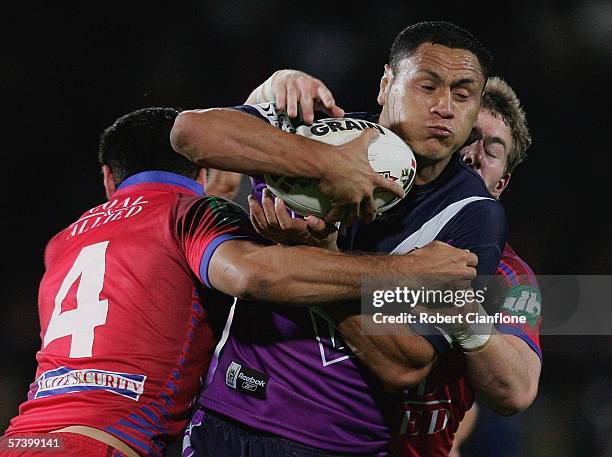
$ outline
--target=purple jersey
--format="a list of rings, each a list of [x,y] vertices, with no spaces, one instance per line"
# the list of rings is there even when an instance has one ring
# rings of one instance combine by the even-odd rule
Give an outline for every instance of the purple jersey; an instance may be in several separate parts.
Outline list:
[[[315,307],[307,309],[274,307],[246,302],[237,302],[227,342],[215,352],[220,356],[209,372],[206,388],[200,399],[201,405],[256,429],[330,452],[385,455],[391,432],[388,420],[397,401],[382,392],[378,383],[350,352],[336,332],[335,326]],[[369,233],[368,238],[376,247],[361,240],[361,230],[355,231],[343,243],[349,249],[389,252],[406,251],[435,239],[454,240],[463,247],[470,248],[485,260],[479,264],[482,274],[491,274],[498,264],[505,237],[505,219],[500,205],[490,197],[480,177],[455,159],[436,182],[423,186],[414,186],[413,207],[393,210],[390,218],[377,224],[377,233]],[[273,105],[239,107],[244,111],[290,131],[287,120],[277,116]],[[397,239],[386,236],[392,225],[398,226]],[[256,181],[254,188],[256,195],[262,190]]]

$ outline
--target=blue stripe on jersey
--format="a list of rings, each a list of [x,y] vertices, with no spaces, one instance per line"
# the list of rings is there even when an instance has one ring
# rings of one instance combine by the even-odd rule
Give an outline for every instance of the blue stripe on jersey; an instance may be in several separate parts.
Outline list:
[[[240,239],[250,239],[246,236],[235,235],[229,234],[225,234],[215,238],[212,242],[210,242],[203,253],[200,265],[200,277],[204,284],[211,289],[215,290],[213,286],[211,285],[208,274],[208,269],[209,263],[213,255],[216,250],[223,242],[231,240]]]
[[[142,425],[143,427],[152,429],[145,434],[148,438],[152,438],[154,434],[152,430],[159,433],[163,433],[167,432],[167,427],[164,427],[157,423],[156,422],[152,423],[138,413],[142,412],[142,407],[139,412],[131,413],[128,417],[133,420],[137,423]]]
[[[163,417],[167,419],[168,418],[170,417],[170,414],[167,408],[159,403],[153,401],[149,403],[150,405],[158,409]]]
[[[167,393],[163,392],[162,391],[159,395],[159,399],[160,397],[166,405],[167,407],[172,408],[174,404],[173,400],[170,397]]]
[[[184,187],[201,196],[205,194],[204,193],[202,185],[191,179],[177,174],[163,171],[145,171],[131,176],[124,180],[118,187],[119,190],[131,185],[150,183],[157,184],[169,184]]]
[[[178,392],[178,387],[172,382],[168,382],[167,384],[167,388],[168,388],[176,395]]]
[[[140,408],[140,411],[144,414],[150,419],[153,424],[157,424],[158,418],[152,410],[147,406],[144,406]],[[161,431],[166,429],[159,426],[157,426],[157,429]]]
[[[195,302],[193,303],[192,304],[192,311],[199,313],[203,312],[203,308],[199,302]]]
[[[520,285],[519,284],[519,282],[513,270],[502,260],[499,264],[498,267],[504,274],[509,280],[512,286]]]
[[[147,422],[142,419],[139,421],[143,426],[138,425],[125,419],[120,419],[117,423],[129,428],[143,435],[148,439],[150,439],[154,433],[152,429]],[[130,414],[129,418],[134,419],[134,414]]]
[[[500,333],[513,335],[521,339],[526,342],[533,351],[537,354],[540,359],[540,362],[542,362],[542,354],[540,348],[534,343],[530,337],[519,328],[513,326],[505,325],[496,325],[495,327]]]
[[[110,426],[105,428],[105,432],[106,431],[133,445],[142,450],[146,451],[147,455],[155,455],[159,453],[156,453],[153,448],[144,443],[137,439],[114,427]]]

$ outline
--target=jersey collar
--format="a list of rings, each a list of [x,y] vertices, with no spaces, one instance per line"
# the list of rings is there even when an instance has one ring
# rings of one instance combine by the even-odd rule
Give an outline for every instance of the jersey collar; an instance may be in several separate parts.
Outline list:
[[[169,172],[161,171],[147,171],[138,173],[127,178],[118,186],[117,190],[122,190],[129,186],[143,184],[166,184],[174,186],[179,186],[189,190],[200,196],[204,195],[202,185],[195,181],[184,176]]]
[[[451,178],[456,174],[461,165],[461,159],[459,153],[455,152],[451,157],[449,162],[438,176],[432,181],[426,184],[418,185],[414,185],[413,188],[415,193],[421,195],[419,194],[427,193],[434,190],[439,188],[447,182]]]

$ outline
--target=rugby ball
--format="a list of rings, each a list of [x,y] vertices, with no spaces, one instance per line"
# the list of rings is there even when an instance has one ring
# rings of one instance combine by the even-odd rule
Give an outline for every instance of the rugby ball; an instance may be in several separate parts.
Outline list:
[[[373,169],[385,178],[400,182],[406,194],[412,187],[416,173],[416,162],[414,154],[408,145],[397,135],[390,130],[378,124],[358,119],[348,118],[329,118],[320,120],[310,125],[302,125],[295,130],[297,134],[307,138],[333,145],[341,145],[354,139],[366,128],[376,128],[380,133],[379,137],[368,147],[368,160]],[[267,186],[274,194],[282,199],[288,208],[301,215],[312,215],[323,217],[329,212],[331,205],[329,199],[320,191],[318,180],[309,178],[289,177],[274,175],[265,175],[265,181]],[[391,193],[383,190],[376,190],[374,194],[377,214],[381,214],[396,205],[401,200]]]

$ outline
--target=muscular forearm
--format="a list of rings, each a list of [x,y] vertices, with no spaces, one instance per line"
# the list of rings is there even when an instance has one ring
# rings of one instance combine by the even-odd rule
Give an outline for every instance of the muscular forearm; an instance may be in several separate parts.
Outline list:
[[[432,345],[421,336],[412,332],[408,326],[399,324],[395,325],[386,324],[386,328],[381,324],[373,324],[370,316],[362,315],[338,316],[346,309],[336,308],[337,312],[335,317],[339,322],[338,327],[343,339],[353,352],[381,381],[385,389],[394,392],[399,392],[416,385],[428,375],[435,360],[436,355]],[[380,335],[384,331],[389,334]]]
[[[487,346],[480,351],[465,354],[467,365],[467,377],[478,397],[485,401],[490,408],[502,415],[511,415],[526,409],[533,401],[537,392],[540,369],[540,362],[537,356],[522,340],[510,335],[503,335],[494,331]]]
[[[404,285],[418,287],[422,285],[420,279],[425,276],[472,277],[476,272],[464,265],[466,258],[471,259],[472,254],[452,248],[442,243],[435,243],[406,255],[355,255],[305,246],[290,246],[280,245],[264,246],[251,241],[231,240],[223,243],[216,249],[209,263],[208,274],[210,282],[216,289],[233,296],[277,303],[309,305],[360,299],[362,280],[375,271],[378,277],[402,277]],[[455,255],[445,256],[449,251]],[[448,267],[455,264],[455,268]]]
[[[390,276],[398,271],[401,263],[401,271],[406,272],[410,264],[414,264],[415,275],[419,266],[418,262],[403,256],[353,255],[306,246],[295,246],[276,245],[256,249],[244,256],[242,262],[249,266],[251,273],[242,272],[250,276],[248,283],[243,289],[246,298],[285,304],[312,305],[351,300],[360,301],[362,279],[376,270],[377,274]]]
[[[325,168],[332,147],[328,145],[284,132],[249,115],[233,109],[212,109],[199,111],[185,111],[178,116],[171,133],[171,142],[176,151],[202,166],[251,175],[270,173],[288,176],[296,176],[320,179]]]

